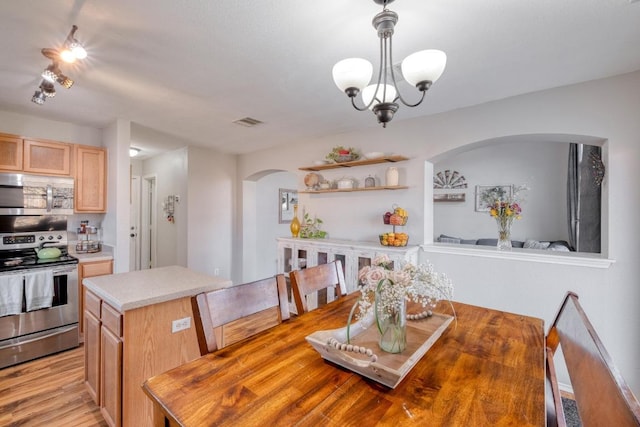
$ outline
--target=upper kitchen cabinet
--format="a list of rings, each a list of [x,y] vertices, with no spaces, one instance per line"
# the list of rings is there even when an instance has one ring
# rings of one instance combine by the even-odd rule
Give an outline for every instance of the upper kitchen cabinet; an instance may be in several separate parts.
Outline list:
[[[23,167],[23,140],[20,138],[12,135],[0,134],[0,170],[15,171],[21,171]]]
[[[24,172],[49,175],[71,175],[71,159],[72,145],[66,143],[50,141],[23,139],[23,157],[24,163],[23,168]]]
[[[75,170],[76,175],[75,186],[75,211],[87,213],[102,213],[106,212],[106,150],[102,148],[89,146],[75,145],[75,152],[76,165]]]

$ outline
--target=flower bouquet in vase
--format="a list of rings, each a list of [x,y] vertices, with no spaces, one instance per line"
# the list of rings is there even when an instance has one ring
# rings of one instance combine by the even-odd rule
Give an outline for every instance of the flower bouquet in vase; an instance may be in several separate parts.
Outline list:
[[[385,254],[375,258],[370,266],[363,267],[358,274],[361,296],[355,304],[350,313],[347,326],[347,343],[350,343],[350,328],[352,319],[361,320],[365,323],[375,323],[379,333],[379,345],[381,350],[391,353],[400,353],[405,350],[407,341],[407,320],[417,320],[431,316],[436,303],[440,300],[451,300],[453,295],[453,286],[450,280],[443,274],[435,272],[431,263],[416,265],[407,262],[399,270],[394,270],[392,261]],[[407,301],[419,303],[424,310],[419,313],[407,314]]]
[[[521,205],[523,192],[528,189],[524,186],[513,186],[511,194],[506,194],[501,186],[486,192],[483,196],[483,199],[488,206],[490,216],[494,218],[498,226],[498,233],[497,250],[509,250],[512,248],[511,237],[511,229],[513,221],[521,219],[522,210]]]

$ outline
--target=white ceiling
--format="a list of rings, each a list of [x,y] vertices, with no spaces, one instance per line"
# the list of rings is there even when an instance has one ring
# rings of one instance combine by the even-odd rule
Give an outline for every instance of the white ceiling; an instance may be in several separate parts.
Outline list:
[[[0,109],[101,128],[119,118],[128,119],[145,129],[152,129],[228,153],[244,153],[285,143],[300,142],[328,135],[378,126],[372,112],[356,112],[331,80],[332,64],[345,57],[362,56],[377,66],[378,39],[370,20],[382,9],[371,0],[243,0],[5,0],[0,2]],[[444,50],[448,57],[447,68],[422,105],[413,109],[402,106],[389,126],[402,126],[403,119],[433,114],[529,92],[640,70],[640,2],[625,0],[397,0],[388,7],[400,14],[394,37],[394,60],[396,64],[413,51],[431,48]],[[61,65],[62,71],[77,82],[68,90],[56,85],[57,96],[40,106],[29,101],[40,81],[39,74],[49,63],[39,50],[61,45],[74,23],[80,27],[75,36],[85,44],[90,56],[81,65]],[[231,122],[248,116],[266,122],[250,129]],[[405,87],[405,98],[417,99],[417,94]]]

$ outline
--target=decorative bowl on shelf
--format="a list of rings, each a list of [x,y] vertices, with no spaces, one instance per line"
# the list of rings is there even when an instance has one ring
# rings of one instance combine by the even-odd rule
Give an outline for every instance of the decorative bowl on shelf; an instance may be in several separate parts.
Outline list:
[[[307,188],[310,189],[315,189],[318,184],[320,181],[320,177],[318,174],[314,173],[308,173],[304,178],[304,182]]]
[[[409,237],[407,233],[389,232],[390,233],[379,234],[379,240],[381,245],[386,246],[402,247],[407,246]]]
[[[375,159],[384,157],[384,153],[382,152],[372,152],[364,154],[364,157],[367,159]]]
[[[349,162],[355,160],[353,155],[349,154],[350,155],[340,155],[335,158],[335,161],[338,163],[342,163]]]
[[[332,162],[341,163],[353,161],[358,160],[360,156],[358,152],[352,147],[337,146],[332,149],[332,151],[325,157],[327,161]]]

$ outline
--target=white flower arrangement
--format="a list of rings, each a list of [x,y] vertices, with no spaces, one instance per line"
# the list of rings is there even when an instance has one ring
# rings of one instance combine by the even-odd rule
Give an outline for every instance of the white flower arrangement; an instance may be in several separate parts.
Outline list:
[[[400,270],[393,270],[391,260],[385,255],[381,255],[372,260],[371,266],[366,266],[360,269],[358,274],[361,296],[356,304],[359,310],[356,314],[356,319],[361,319],[373,313],[374,307],[375,295],[378,291],[382,305],[378,310],[377,316],[390,316],[394,306],[394,302],[403,299],[421,304],[427,310],[432,310],[440,299],[451,301],[453,297],[453,285],[450,279],[444,274],[436,272],[430,263],[415,265],[411,263],[405,263]]]

